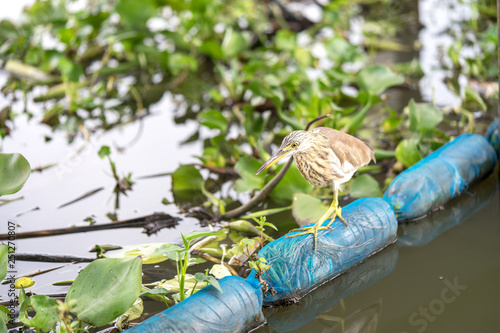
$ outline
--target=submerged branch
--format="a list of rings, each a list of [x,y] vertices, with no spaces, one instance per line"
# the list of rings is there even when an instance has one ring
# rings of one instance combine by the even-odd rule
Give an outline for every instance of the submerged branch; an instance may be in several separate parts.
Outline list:
[[[31,238],[50,236],[67,234],[91,231],[105,230],[110,229],[120,228],[137,227],[144,226],[150,223],[158,221],[166,221],[169,228],[176,226],[180,219],[164,213],[153,213],[155,214],[128,220],[124,220],[110,223],[98,224],[87,226],[81,226],[65,228],[44,230],[28,232],[16,233],[16,239]],[[0,234],[0,240],[7,240],[9,236],[8,234]]]
[[[51,262],[68,263],[77,262],[90,262],[96,259],[94,258],[82,257],[63,255],[55,255],[35,253],[15,253],[15,259],[21,261]]]

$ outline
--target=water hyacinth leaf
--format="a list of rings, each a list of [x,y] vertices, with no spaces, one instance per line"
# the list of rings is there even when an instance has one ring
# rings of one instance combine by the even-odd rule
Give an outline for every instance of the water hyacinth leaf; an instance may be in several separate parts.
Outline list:
[[[5,245],[0,245],[0,281],[1,281],[5,278],[7,274],[8,256],[8,249],[9,249],[8,245],[4,244]]]
[[[182,260],[184,259],[185,251],[184,252],[185,249],[175,244],[164,244],[163,246],[157,249],[156,253],[160,253],[165,256],[171,260],[177,261]]]
[[[487,111],[487,106],[480,94],[475,90],[469,86],[465,86],[465,102],[469,101],[474,102],[485,112]]]
[[[98,156],[102,159],[107,156],[110,156],[111,152],[110,151],[110,147],[105,145],[103,146],[101,146],[100,150],[98,152]]]
[[[209,273],[213,275],[216,279],[220,279],[227,276],[231,276],[232,275],[228,268],[221,264],[216,264],[212,266]]]
[[[65,302],[69,307],[70,311],[77,315],[80,320],[95,326],[102,326],[112,321],[130,308],[139,296],[141,289],[142,275],[142,269],[141,260],[139,257],[130,259],[106,258],[94,261],[82,270],[69,290],[66,297]]]
[[[222,50],[221,45],[216,42],[214,40],[210,40],[203,42],[199,50],[206,54],[212,58],[219,59],[224,59],[224,54]]]
[[[428,103],[415,103],[413,99],[411,99],[408,106],[409,110],[409,115],[410,123],[409,128],[413,131],[419,131],[421,132],[433,130],[443,119],[443,113],[436,107]]]
[[[57,66],[61,73],[62,77],[72,82],[78,82],[81,76],[84,74],[82,66],[73,62],[73,61],[66,57],[60,57]]]
[[[0,323],[3,322],[4,324],[8,322],[9,321],[11,317],[10,316],[11,314],[9,309],[2,305],[0,305]],[[0,330],[0,332],[4,332],[2,331]]]
[[[25,277],[21,277],[17,279],[16,278],[14,285],[16,289],[28,288],[34,285],[36,283],[31,278]]]
[[[167,255],[172,251],[171,246],[177,247],[174,250],[183,249],[175,245],[171,244],[159,243],[151,243],[147,244],[131,245],[125,246],[119,250],[106,253],[107,258],[134,258],[139,256],[142,258],[143,264],[154,264],[165,261],[172,258]]]
[[[221,112],[216,110],[208,110],[200,113],[198,117],[199,117],[200,124],[201,124],[211,129],[218,129],[222,132],[226,132],[226,131],[228,127],[228,123],[227,119],[223,116]]]
[[[26,294],[24,290],[25,289],[21,289],[19,293],[18,300],[19,304],[22,305],[23,303],[27,298]]]
[[[405,139],[400,142],[396,148],[395,154],[398,161],[402,163],[407,168],[418,162],[422,158],[419,151],[418,144],[416,140]]]
[[[6,325],[6,322],[2,321],[0,321],[0,332],[4,333],[5,331],[5,333],[8,332],[8,329]]]
[[[169,291],[163,288],[157,287],[155,288],[141,292],[139,296],[141,297],[158,296],[166,296],[169,292]]]
[[[203,179],[200,173],[194,166],[188,165],[181,165],[172,175],[172,187],[174,198],[176,202],[180,201],[195,202],[202,197],[205,201],[205,197],[202,193],[201,189],[203,185]]]
[[[344,62],[353,62],[360,59],[362,57],[363,53],[359,46],[352,44],[344,38],[339,36],[335,36],[325,42],[325,46],[327,51],[328,57],[332,59],[336,64],[340,64]]]
[[[34,327],[38,331],[49,332],[53,327],[59,318],[58,310],[58,304],[56,299],[43,295],[34,295],[24,300],[21,305],[19,312],[19,321],[29,327]],[[32,316],[33,312],[37,314]]]
[[[144,310],[144,305],[142,299],[139,297],[133,304],[123,315],[127,315],[126,321],[131,321],[140,317],[142,314]]]
[[[357,82],[361,89],[365,90],[374,95],[378,95],[385,91],[388,88],[400,84],[404,82],[403,76],[393,73],[388,67],[381,65],[372,65],[364,68],[358,73],[357,78]]]
[[[196,281],[200,282],[204,282],[210,284],[216,288],[216,289],[222,293],[223,292],[218,281],[212,276],[203,274],[204,273],[196,273],[195,276]]]
[[[69,286],[75,281],[73,280],[64,280],[60,281],[57,281],[52,283],[52,285],[57,286]]]
[[[12,194],[18,192],[22,187],[30,175],[31,169],[30,165],[26,159],[19,153],[9,154],[0,153],[0,195]]]
[[[150,17],[155,16],[157,8],[153,0],[148,0],[137,1],[133,0],[119,0],[116,6],[116,11],[120,17],[121,21],[126,25],[131,26],[135,28],[144,28],[146,23]]]
[[[301,193],[296,193],[294,196],[292,206],[292,214],[295,220],[299,226],[303,226],[317,221],[326,212],[327,208],[320,199],[307,194]]]
[[[203,179],[199,171],[194,166],[188,165],[181,165],[172,175],[172,187],[174,191],[201,191],[201,187],[203,183]]]
[[[247,85],[248,89],[253,92],[256,96],[260,96],[268,99],[274,103],[280,108],[285,97],[280,87],[274,85],[270,85],[268,82],[261,80],[251,80]]]
[[[292,51],[296,48],[297,44],[297,34],[289,30],[284,29],[280,29],[277,33],[275,39],[275,45],[278,50],[283,51]]]
[[[225,57],[230,57],[235,56],[239,54],[243,51],[247,49],[249,45],[249,40],[241,33],[235,30],[231,27],[228,27],[225,32],[221,47],[222,52]]]
[[[372,98],[370,95],[367,102],[358,112],[357,111],[354,115],[350,115],[343,118],[347,121],[344,127],[344,128],[348,133],[352,133],[356,132],[363,123],[364,120],[366,116],[371,108],[373,104]]]
[[[174,279],[160,281],[153,284],[158,288],[162,288],[168,291],[168,293],[179,293],[180,291],[178,276],[177,275]],[[197,282],[200,282],[194,278],[196,277],[190,274],[186,274],[184,282],[184,290],[189,292],[186,293],[190,295],[195,287],[194,292],[201,290],[204,287]]]
[[[294,57],[300,62],[302,66],[308,66],[312,63],[313,59],[313,58],[310,51],[305,48],[301,47],[298,47],[293,50]]]
[[[244,156],[236,163],[235,168],[241,178],[236,180],[234,187],[235,191],[242,193],[252,190],[256,190],[262,188],[264,181],[265,173],[262,173],[256,176],[256,172],[259,168],[261,164],[258,160],[250,156]]]
[[[191,241],[198,238],[210,236],[219,236],[225,231],[217,232],[213,232],[197,231],[193,231],[184,236],[184,237],[187,241]]]
[[[314,189],[302,176],[298,170],[295,164],[293,163],[283,178],[273,190],[270,194],[270,196],[275,202],[281,203],[286,201],[291,202],[293,198],[296,193],[309,193]]]
[[[367,174],[364,174],[357,177],[352,181],[350,189],[350,195],[355,198],[374,197],[381,197],[383,194],[378,183],[375,178]]]

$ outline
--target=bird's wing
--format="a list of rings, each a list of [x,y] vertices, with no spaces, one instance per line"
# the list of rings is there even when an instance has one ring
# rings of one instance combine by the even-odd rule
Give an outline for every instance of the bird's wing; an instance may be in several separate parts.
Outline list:
[[[368,164],[371,160],[375,160],[373,149],[362,141],[348,134],[331,128],[320,127],[315,129],[322,134],[327,137],[330,147],[339,160],[342,168],[344,171],[348,172],[356,170],[360,167]]]

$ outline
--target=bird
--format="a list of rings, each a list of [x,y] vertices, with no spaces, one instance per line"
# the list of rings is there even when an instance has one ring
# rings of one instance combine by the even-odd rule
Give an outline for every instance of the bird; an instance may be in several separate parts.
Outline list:
[[[337,215],[346,227],[349,227],[341,213],[341,208],[338,201],[338,192],[341,188],[342,184],[350,180],[355,172],[361,167],[367,165],[372,160],[376,163],[373,148],[359,139],[346,133],[327,127],[318,127],[309,131],[299,130],[291,132],[283,140],[280,147],[257,171],[257,175],[284,158],[292,156],[296,163],[298,169],[307,182],[314,187],[326,187],[331,185],[333,189],[333,200],[329,208],[317,222],[311,227],[304,227],[292,230],[289,232],[303,231],[286,237],[296,237],[310,234],[314,234],[314,251],[317,247],[317,234],[319,230],[328,230]],[[323,222],[330,218],[332,219],[326,226],[322,226]]]

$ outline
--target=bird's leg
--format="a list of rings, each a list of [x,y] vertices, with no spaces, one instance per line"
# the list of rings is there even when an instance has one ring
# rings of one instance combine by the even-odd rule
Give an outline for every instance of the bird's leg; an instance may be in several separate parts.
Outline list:
[[[314,238],[314,251],[317,247],[317,232],[320,230],[324,230],[333,229],[329,226],[334,222],[336,215],[343,222],[345,226],[348,226],[344,219],[342,218],[341,213],[341,209],[338,203],[338,190],[334,185],[334,198],[330,206],[320,219],[311,227],[304,227],[290,230],[289,233],[297,231],[303,231],[294,235],[287,236],[287,238],[290,238],[309,234],[313,234]],[[326,226],[321,226],[323,222],[330,218],[331,219]]]
[[[327,220],[330,216],[336,212],[337,206],[332,203],[330,207],[328,209],[318,221],[311,227],[304,227],[290,230],[290,232],[301,231],[303,232],[294,235],[288,236],[286,237],[289,238],[310,234],[313,234],[314,238],[314,250],[316,250],[317,246],[317,232],[320,230],[325,230],[332,229],[330,226],[331,222],[326,226],[321,226],[323,222]]]
[[[332,208],[332,213],[330,222],[326,225],[329,226],[334,222],[336,216],[340,217],[339,218],[346,227],[348,227],[348,225],[344,219],[341,215],[341,208],[338,202],[338,190],[334,185],[334,197],[331,205],[328,211],[327,212],[331,210]]]
[[[320,230],[324,230],[331,229],[331,227],[327,226],[321,226],[325,218],[321,218],[312,227],[307,227],[295,229],[290,230],[290,232],[300,231],[304,231],[293,235],[287,236],[287,238],[291,238],[295,237],[309,234],[313,234],[314,238],[314,250],[316,250],[317,246],[317,232]],[[327,214],[325,213],[324,217]]]

